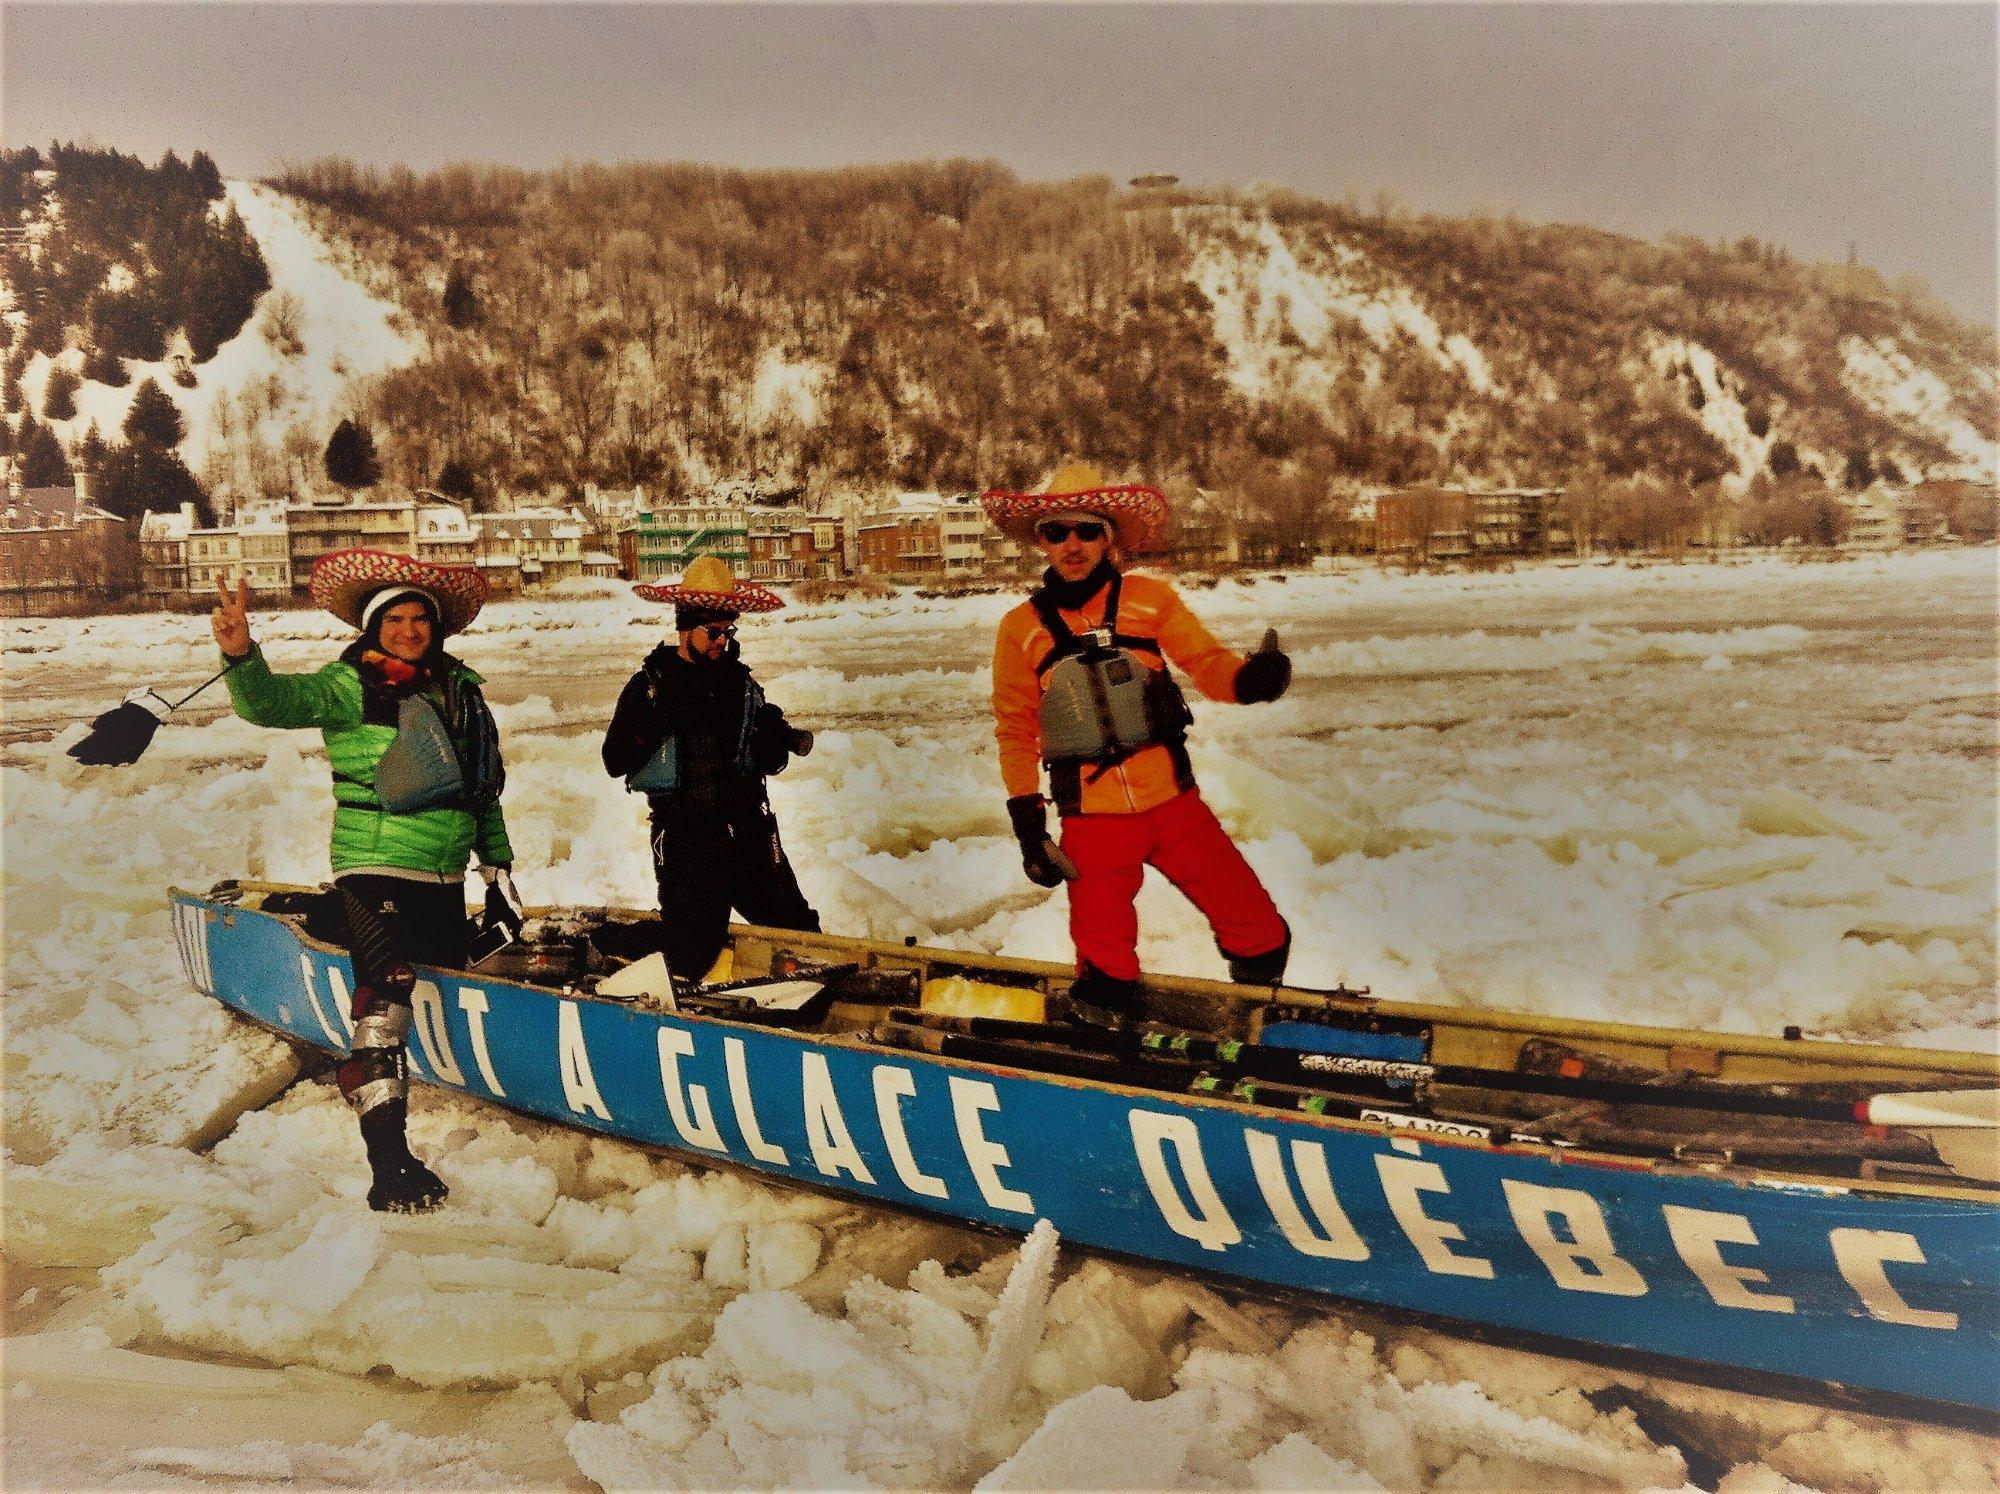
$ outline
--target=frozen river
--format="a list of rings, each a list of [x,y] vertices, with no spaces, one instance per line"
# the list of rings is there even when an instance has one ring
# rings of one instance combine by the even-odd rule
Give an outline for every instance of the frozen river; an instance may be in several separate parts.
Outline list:
[[[357,1204],[366,1168],[329,1085],[302,1083],[200,1152],[290,1059],[182,988],[160,891],[244,874],[315,883],[325,877],[326,769],[315,733],[266,733],[197,705],[132,769],[78,770],[58,749],[134,683],[195,684],[213,668],[204,617],[10,623],[4,659],[5,858],[9,1483],[317,1482],[901,1485],[1084,1482],[1106,1446],[1128,1484],[1672,1487],[1693,1473],[1749,1487],[1995,1484],[1993,1444],[1961,1434],[1862,1423],[1843,1440],[1828,1415],[1651,1384],[1416,1333],[1229,1305],[1200,1289],[1094,1263],[1024,1258],[994,1242],[792,1195],[425,1095],[415,1132],[455,1191],[442,1216],[385,1224]],[[1198,613],[1238,648],[1278,626],[1299,674],[1286,700],[1253,710],[1196,703],[1196,775],[1296,929],[1295,980],[1368,986],[1381,995],[1757,1032],[1809,1031],[1992,1050],[1995,1019],[1995,576],[1991,551],[1948,551],[1821,564],[1548,567],[1474,576],[1296,575],[1189,592]],[[903,597],[746,619],[745,659],[818,749],[772,784],[793,860],[828,929],[1064,959],[1062,902],[1024,882],[1006,825],[985,700],[992,628],[1013,597]],[[618,588],[492,606],[454,650],[487,675],[505,738],[518,881],[531,902],[652,904],[640,805],[601,773],[596,743],[614,695],[669,619]],[[1206,926],[1163,884],[1140,898],[1147,968],[1219,975]],[[333,619],[300,611],[252,619],[277,668],[316,668],[345,641]],[[197,1403],[265,1406],[256,1425],[166,1416],[190,1373]]]

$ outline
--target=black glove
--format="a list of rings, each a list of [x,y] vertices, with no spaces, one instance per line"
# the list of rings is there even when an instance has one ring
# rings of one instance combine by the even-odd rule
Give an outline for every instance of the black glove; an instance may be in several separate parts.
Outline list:
[[[1274,701],[1284,694],[1291,680],[1291,660],[1280,648],[1276,629],[1267,629],[1259,649],[1248,657],[1237,673],[1234,682],[1236,702],[1245,704]]]
[[[1077,868],[1048,834],[1046,827],[1046,802],[1038,793],[1009,798],[1007,806],[1014,833],[1021,847],[1025,873],[1031,882],[1046,888],[1052,888],[1079,875]]]
[[[525,912],[514,886],[510,867],[482,867],[482,874],[487,878],[483,914],[487,926],[506,926],[517,938],[525,921]]]
[[[810,752],[813,740],[812,733],[794,729],[777,707],[766,704],[760,711],[752,733],[751,754],[753,762],[759,772],[768,775],[780,772],[788,763],[790,756],[803,756]]]

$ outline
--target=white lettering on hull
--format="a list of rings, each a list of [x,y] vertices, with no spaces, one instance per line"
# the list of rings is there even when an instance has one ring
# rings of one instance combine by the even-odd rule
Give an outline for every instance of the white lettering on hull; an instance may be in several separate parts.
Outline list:
[[[1543,1186],[1506,1177],[1501,1183],[1518,1233],[1545,1265],[1556,1285],[1564,1290],[1630,1297],[1645,1295],[1649,1287],[1640,1272],[1618,1254],[1598,1201],[1584,1190]],[[1569,1238],[1559,1238],[1551,1221],[1562,1218]]]
[[[911,1191],[922,1196],[943,1199],[950,1195],[943,1180],[922,1171],[911,1150],[902,1110],[902,1100],[916,1096],[915,1077],[905,1068],[883,1064],[874,1068],[872,1082],[878,1118],[892,1165],[900,1181]]]
[[[565,1103],[574,1115],[589,1113],[607,1121],[612,1119],[596,1083],[582,1029],[580,1009],[573,1001],[559,1001],[558,1006],[559,1065]]]
[[[733,1108],[737,1125],[752,1156],[764,1162],[789,1166],[789,1159],[782,1147],[765,1140],[758,1122],[751,1091],[744,1043],[740,1038],[730,1037],[724,1039],[725,1064]]]
[[[312,956],[302,951],[299,957],[305,991],[318,1023],[330,1042],[338,1048],[346,1044],[346,1039],[329,1018],[316,987]]]
[[[993,1208],[1026,1215],[1037,1212],[1029,1194],[1007,1186],[1000,1177],[1000,1169],[1012,1166],[1006,1148],[985,1137],[979,1112],[1000,1110],[1000,1103],[994,1086],[987,1082],[951,1075],[949,1085],[955,1122],[964,1156],[985,1202]]]
[[[657,1048],[662,1087],[672,1122],[684,1141],[697,1148],[726,1155],[728,1149],[719,1132],[705,1086],[681,1084],[678,1066],[679,1059],[692,1057],[695,1050],[693,1034],[678,1027],[663,1025],[657,1030]]]
[[[1378,1153],[1374,1160],[1391,1213],[1429,1271],[1433,1274],[1489,1279],[1496,1275],[1491,1262],[1483,1258],[1456,1254],[1449,1243],[1467,1238],[1458,1225],[1429,1216],[1419,1195],[1423,1193],[1449,1194],[1450,1190],[1442,1169],[1432,1162]]]
[[[496,1098],[506,1098],[506,1093],[496,1075],[488,1047],[484,1019],[488,1009],[488,999],[483,989],[473,986],[460,986],[457,998],[461,1010],[465,1013],[474,1055],[481,1077],[489,1092]]]
[[[173,909],[178,941],[183,957],[184,972],[195,987],[206,994],[215,995],[215,989],[207,938],[207,914],[204,908],[195,904],[176,903]]]
[[[352,1001],[344,972],[338,965],[329,965],[327,969],[328,984],[336,1015],[350,1041],[354,1034],[354,1020],[352,1008]]]
[[[872,1186],[875,1181],[853,1141],[838,1101],[825,1055],[807,1049],[801,1056],[801,1084],[807,1140],[816,1169],[825,1177],[834,1177],[844,1173]]]
[[[1918,1308],[1907,1302],[1888,1279],[1884,1263],[1925,1264],[1927,1259],[1917,1239],[1906,1233],[1844,1226],[1830,1231],[1830,1243],[1840,1274],[1855,1291],[1869,1315],[1878,1321],[1937,1330],[1953,1330],[1960,1321],[1956,1312]]]
[[[1370,1252],[1338,1201],[1322,1144],[1301,1139],[1291,1141],[1291,1155],[1306,1205],[1311,1209],[1318,1226],[1317,1230],[1308,1222],[1288,1182],[1277,1137],[1253,1130],[1244,1134],[1254,1176],[1283,1237],[1299,1254],[1311,1258],[1357,1261],[1368,1260]]]
[[[464,1078],[451,1047],[442,994],[434,982],[419,979],[411,989],[415,1031],[426,1062],[435,1077],[456,1087],[464,1088]]]
[[[1208,1250],[1219,1252],[1241,1241],[1242,1232],[1226,1208],[1204,1163],[1197,1126],[1190,1116],[1135,1109],[1128,1113],[1128,1123],[1143,1176],[1168,1228]],[[1173,1145],[1190,1195],[1184,1199],[1166,1164],[1166,1145]]]
[[[1661,1209],[1678,1254],[1718,1305],[1752,1311],[1794,1313],[1796,1305],[1790,1296],[1752,1291],[1750,1283],[1769,1283],[1768,1274],[1757,1268],[1730,1264],[1722,1257],[1722,1244],[1758,1245],[1759,1241],[1750,1220],[1743,1216],[1669,1204]]]

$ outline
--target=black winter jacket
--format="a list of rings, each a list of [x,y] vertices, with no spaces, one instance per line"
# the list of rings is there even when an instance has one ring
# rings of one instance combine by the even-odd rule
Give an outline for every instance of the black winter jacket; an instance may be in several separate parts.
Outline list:
[[[736,756],[750,672],[733,651],[721,660],[687,661],[675,646],[661,644],[622,690],[602,745],[601,758],[609,775],[622,778],[639,771],[671,730],[679,741],[681,787],[675,794],[648,796],[653,814],[730,814],[760,806],[764,798],[763,776],[781,771],[789,760],[793,731],[778,707],[765,703],[752,724],[750,743],[751,772],[746,774]]]

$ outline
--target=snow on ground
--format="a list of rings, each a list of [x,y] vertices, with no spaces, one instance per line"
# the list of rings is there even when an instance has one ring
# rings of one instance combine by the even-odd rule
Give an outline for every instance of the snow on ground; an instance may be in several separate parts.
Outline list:
[[[130,380],[123,389],[85,380],[77,392],[75,418],[50,423],[66,444],[78,439],[93,421],[107,440],[116,440],[138,386],[150,377],[172,397],[182,416],[186,433],[179,451],[198,472],[210,447],[229,431],[254,431],[267,447],[278,448],[287,427],[300,418],[318,422],[326,411],[340,411],[352,384],[411,361],[421,349],[396,327],[397,309],[374,296],[336,264],[324,242],[284,194],[246,181],[227,182],[227,197],[258,244],[273,281],[242,329],[208,361],[195,366],[196,386],[184,389],[173,381],[170,363],[127,361]],[[286,301],[296,312],[297,351],[273,343],[265,315],[276,301]],[[23,390],[28,407],[39,411],[52,360],[37,353],[23,373]],[[63,356],[80,368],[80,355],[72,351]]]
[[[1950,391],[1935,373],[1919,368],[1889,337],[1870,342],[1854,335],[1842,340],[1843,376],[1848,388],[1877,411],[1894,419],[1914,422],[1948,446],[1960,459],[1959,475],[1991,482],[1996,471],[1996,431],[1990,426],[1983,432],[1954,407]]]
[[[1705,346],[1676,337],[1658,340],[1648,349],[1654,372],[1671,379],[1680,368],[1691,373],[1702,396],[1701,408],[1694,413],[1705,430],[1719,442],[1737,464],[1734,472],[1722,477],[1723,491],[1740,495],[1758,473],[1767,470],[1769,450],[1780,434],[1770,423],[1761,437],[1751,431],[1740,379]]]
[[[1231,239],[1209,239],[1198,247],[1190,277],[1212,305],[1217,336],[1228,355],[1231,382],[1248,395],[1260,396],[1287,379],[1306,394],[1326,394],[1352,356],[1343,346],[1342,334],[1358,333],[1376,351],[1406,337],[1441,366],[1457,369],[1476,390],[1490,391],[1493,379],[1483,354],[1464,334],[1445,335],[1430,314],[1403,285],[1365,289],[1352,272],[1365,263],[1358,250],[1334,245],[1332,263],[1323,269],[1302,265],[1294,247],[1269,217],[1260,217],[1248,226],[1253,244],[1247,249]],[[1371,354],[1362,359],[1372,378],[1379,372],[1379,359]]]
[[[420,1090],[414,1140],[454,1188],[447,1210],[415,1221],[369,1215],[352,1122],[328,1083],[182,985],[161,889],[241,874],[314,883],[325,877],[326,773],[316,734],[260,732],[199,698],[130,769],[81,770],[59,750],[130,684],[196,684],[212,667],[200,616],[10,622],[0,658],[5,931],[9,1485],[50,1487],[360,1481],[438,1487],[990,1486],[1475,1487],[1994,1487],[2000,1452],[1990,1440],[1720,1394],[1469,1344],[1356,1314],[1238,1305],[1194,1284],[794,1193]],[[1296,979],[1367,984],[1385,995],[1765,1032],[1782,1028],[1990,1049],[1995,1045],[1994,576],[1991,552],[1906,553],[1831,565],[1552,566],[1473,576],[1398,577],[1362,570],[1188,587],[1196,611],[1239,647],[1275,624],[1299,664],[1292,695],[1254,711],[1197,703],[1196,772],[1297,930]],[[775,699],[820,742],[772,786],[793,859],[830,929],[1063,958],[1062,902],[1021,879],[992,756],[985,660],[1008,595],[924,598],[790,608],[745,626],[744,649]],[[582,585],[556,598],[495,604],[456,648],[489,678],[509,757],[508,813],[530,902],[651,904],[642,810],[597,765],[601,722],[667,616],[616,588]],[[1169,888],[1149,884],[1140,902],[1148,968],[1218,974],[1207,930]],[[324,663],[345,633],[330,617],[293,611],[253,619],[278,668]]]
[[[747,402],[746,415],[752,425],[764,430],[782,421],[803,429],[818,424],[821,394],[832,369],[818,360],[791,361],[777,348],[767,348],[759,360]]]

